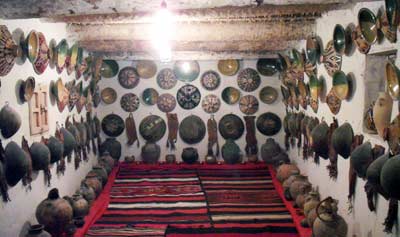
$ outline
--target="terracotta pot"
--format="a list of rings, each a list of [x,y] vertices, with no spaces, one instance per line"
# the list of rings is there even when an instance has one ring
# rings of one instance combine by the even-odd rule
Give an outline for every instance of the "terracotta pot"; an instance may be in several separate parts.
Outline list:
[[[88,201],[85,200],[82,195],[78,194],[74,194],[71,198],[67,196],[63,198],[68,201],[70,204],[73,210],[73,216],[74,218],[79,217],[83,217],[87,215],[89,211],[89,206]]]
[[[44,229],[44,225],[40,224],[35,224],[37,225],[31,225],[29,228],[27,235],[24,236],[26,237],[51,237],[51,235],[47,232]]]
[[[108,175],[109,174],[110,174],[115,164],[115,163],[114,159],[113,159],[108,151],[107,151],[103,153],[101,157],[99,157],[98,162],[99,165],[104,167],[106,170]]]
[[[304,214],[307,218],[307,216],[311,211],[312,209],[316,208],[320,201],[319,195],[318,192],[312,191],[310,192],[309,192],[305,199],[304,208],[303,207],[304,213]]]
[[[102,184],[103,186],[107,183],[108,177],[108,176],[107,172],[105,168],[99,165],[95,165],[94,167],[93,165],[93,168],[91,172],[93,172],[98,175],[101,179]]]
[[[298,174],[300,173],[296,170],[291,170],[291,174],[290,177],[285,180],[282,185],[285,197],[288,200],[293,200],[290,194],[289,189],[290,189],[290,185],[297,179],[301,179],[303,176]]]
[[[377,132],[383,139],[384,137],[384,129],[388,127],[390,123],[391,114],[393,105],[393,100],[389,94],[390,93],[384,92],[380,92],[373,108],[373,118]]]
[[[289,188],[290,194],[294,201],[300,195],[304,195],[311,191],[312,187],[311,183],[308,180],[306,176],[301,176],[299,177],[293,181]]]
[[[97,174],[88,172],[90,173],[86,176],[86,177],[84,181],[89,187],[92,187],[96,194],[96,196],[97,198],[100,194],[102,190],[102,187],[101,178],[99,178]]]
[[[84,182],[82,182],[81,185],[80,190],[79,188],[78,192],[88,203],[90,207],[96,198],[96,194],[93,188],[89,186]]]
[[[293,175],[293,171],[297,171],[299,175],[300,171],[296,165],[292,164],[282,164],[278,167],[277,171],[277,175],[276,176],[279,181],[282,182],[284,181],[292,175]]]

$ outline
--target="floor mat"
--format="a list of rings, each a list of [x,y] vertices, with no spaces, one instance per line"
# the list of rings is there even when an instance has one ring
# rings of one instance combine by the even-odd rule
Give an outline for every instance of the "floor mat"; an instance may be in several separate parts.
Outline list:
[[[89,237],[116,236],[159,236],[178,237],[189,236],[193,237],[256,236],[285,237],[298,237],[297,232],[291,216],[274,187],[267,166],[263,164],[213,165],[200,164],[196,165],[125,165],[121,166],[112,187],[109,192],[109,202],[107,208],[103,213],[90,227],[85,236]]]

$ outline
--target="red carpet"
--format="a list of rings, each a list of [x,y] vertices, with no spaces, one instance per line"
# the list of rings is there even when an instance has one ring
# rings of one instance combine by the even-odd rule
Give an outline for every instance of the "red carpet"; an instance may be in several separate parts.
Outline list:
[[[167,165],[121,164],[118,173],[111,177],[99,200],[97,200],[86,220],[86,225],[74,236],[95,236],[99,237],[112,236],[157,236],[180,237],[186,236],[195,237],[234,237],[259,236],[282,237],[299,237],[296,226],[287,207],[275,189],[273,180],[266,164],[213,165],[198,164],[194,165]]]

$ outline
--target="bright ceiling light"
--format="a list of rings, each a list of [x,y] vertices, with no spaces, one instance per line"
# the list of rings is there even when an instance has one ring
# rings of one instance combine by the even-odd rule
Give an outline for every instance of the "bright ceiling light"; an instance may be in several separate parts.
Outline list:
[[[157,11],[153,18],[154,18],[152,30],[152,40],[153,46],[158,53],[162,62],[166,62],[171,61],[172,55],[172,51],[170,42],[174,33],[174,21],[172,13],[168,9],[165,0],[163,0],[161,4],[161,8]]]

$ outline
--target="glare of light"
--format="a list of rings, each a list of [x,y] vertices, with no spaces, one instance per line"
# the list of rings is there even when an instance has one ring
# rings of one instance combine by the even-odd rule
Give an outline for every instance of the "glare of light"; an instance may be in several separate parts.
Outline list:
[[[173,15],[167,8],[165,1],[162,1],[161,8],[157,11],[153,17],[154,18],[152,30],[152,43],[154,48],[159,54],[161,61],[166,62],[170,61],[172,56],[172,51],[170,42],[174,33],[174,22]]]
[[[190,66],[189,62],[183,62],[182,67],[183,71],[186,73],[188,73],[190,70]]]

